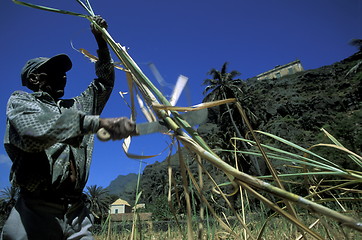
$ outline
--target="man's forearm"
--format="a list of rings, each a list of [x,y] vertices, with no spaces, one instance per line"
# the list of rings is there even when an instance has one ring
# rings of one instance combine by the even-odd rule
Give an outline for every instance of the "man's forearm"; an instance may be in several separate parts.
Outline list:
[[[98,49],[107,49],[108,51],[108,46],[106,41],[103,39],[102,35],[95,35],[95,37],[98,47]]]

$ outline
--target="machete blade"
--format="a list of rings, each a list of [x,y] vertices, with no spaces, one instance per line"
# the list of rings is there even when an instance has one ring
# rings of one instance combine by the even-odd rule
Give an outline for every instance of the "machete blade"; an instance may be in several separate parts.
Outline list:
[[[158,132],[165,133],[169,131],[169,128],[164,124],[160,121],[155,121],[157,122],[150,122],[138,124],[136,124],[136,134],[131,136],[137,136],[155,133]],[[180,115],[180,116],[192,126],[198,125],[203,123],[207,121],[208,115],[208,109],[206,108],[194,111],[190,111]],[[98,139],[102,141],[106,141],[110,140],[110,134],[104,129],[102,128],[98,130],[97,135]]]
[[[155,122],[150,122],[138,124],[136,124],[136,128],[137,136],[140,135],[144,135],[158,132],[165,133],[169,131],[168,127],[161,122],[162,121],[159,121]],[[206,122],[208,116],[208,112],[207,109],[200,109],[202,110],[190,111],[180,115],[182,118],[190,124],[190,126],[194,126]]]
[[[136,134],[135,136],[151,134],[151,133],[160,132],[164,133],[168,131],[169,129],[158,121],[156,122],[150,122],[138,124],[136,124]]]

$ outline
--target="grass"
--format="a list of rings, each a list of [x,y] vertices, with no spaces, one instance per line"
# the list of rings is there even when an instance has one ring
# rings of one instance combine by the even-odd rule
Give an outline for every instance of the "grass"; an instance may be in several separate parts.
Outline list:
[[[264,216],[265,212],[256,211],[247,214],[247,224],[250,229],[253,236],[258,236],[262,228],[265,228],[260,239],[271,240],[276,239],[280,240],[301,239],[301,234],[295,231],[295,227],[284,218],[279,216],[270,217],[270,220]],[[361,234],[350,229],[346,229],[336,222],[320,216],[305,213],[300,215],[303,221],[310,224],[308,225],[313,225],[312,229],[320,234],[324,239],[337,240],[352,239],[350,240],[360,239]],[[168,239],[181,240],[186,239],[187,231],[186,222],[183,222],[182,227],[183,233],[181,234],[179,230],[175,225],[175,221],[162,222],[152,221],[142,222],[143,228],[141,234],[135,239],[161,239]],[[206,228],[201,238],[198,237],[197,226],[198,220],[193,221],[192,239],[208,239],[212,240],[225,239],[250,239],[243,236],[243,231],[240,227],[235,218],[229,217],[229,222],[231,226],[240,238],[238,238],[224,231],[217,222],[213,220],[210,227]],[[132,223],[128,223],[128,227],[123,223],[112,223],[111,234],[106,233],[94,236],[96,240],[113,240],[130,239],[131,233],[131,227]],[[354,217],[360,218],[361,214],[351,210],[348,214]],[[265,222],[260,220],[265,218]],[[162,231],[160,228],[162,224]]]

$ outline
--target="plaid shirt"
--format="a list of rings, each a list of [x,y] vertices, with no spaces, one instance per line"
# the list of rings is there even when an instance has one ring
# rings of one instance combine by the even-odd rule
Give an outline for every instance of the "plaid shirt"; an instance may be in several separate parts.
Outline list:
[[[95,65],[97,77],[81,95],[71,99],[55,101],[47,92],[28,93],[20,91],[14,92],[9,99],[7,107],[7,125],[4,142],[5,148],[13,163],[10,175],[10,182],[28,191],[59,191],[67,180],[70,174],[70,161],[74,163],[77,177],[74,189],[66,190],[75,193],[81,193],[87,181],[89,173],[94,141],[94,135],[99,125],[99,117],[111,93],[114,83],[114,70],[108,49],[98,50],[99,59]]]

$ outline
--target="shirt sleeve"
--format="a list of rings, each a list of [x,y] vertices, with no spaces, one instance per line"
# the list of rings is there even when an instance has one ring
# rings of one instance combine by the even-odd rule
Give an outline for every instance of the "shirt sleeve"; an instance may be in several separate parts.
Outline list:
[[[113,89],[115,77],[113,61],[112,60],[108,49],[100,49],[97,51],[99,59],[95,64],[95,71],[97,77],[80,96],[76,97],[75,100],[85,113],[91,115],[100,115],[105,106],[105,105],[108,100]]]
[[[114,70],[113,60],[112,59],[109,51],[108,48],[104,48],[106,49],[98,49],[97,52],[98,56],[98,60],[95,64],[95,69],[96,75],[98,78],[97,80],[105,85],[108,85],[113,87],[115,75]]]
[[[17,92],[10,97],[7,110],[7,116],[11,131],[10,138],[11,143],[26,152],[35,152],[42,151],[51,146],[57,143],[64,142],[72,138],[81,136],[87,134],[96,132],[99,125],[99,116],[87,116],[82,112],[71,108],[60,113],[58,106],[50,104],[45,104],[36,99],[30,94]]]

